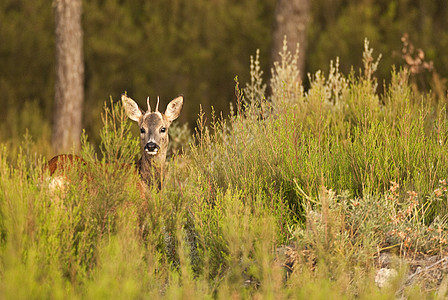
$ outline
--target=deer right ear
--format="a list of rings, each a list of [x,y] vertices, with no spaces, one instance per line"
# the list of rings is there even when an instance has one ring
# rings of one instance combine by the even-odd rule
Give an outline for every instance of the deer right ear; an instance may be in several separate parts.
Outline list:
[[[129,118],[134,121],[139,122],[139,121],[143,115],[142,112],[135,101],[123,94],[121,100],[122,98],[122,103],[126,113]]]

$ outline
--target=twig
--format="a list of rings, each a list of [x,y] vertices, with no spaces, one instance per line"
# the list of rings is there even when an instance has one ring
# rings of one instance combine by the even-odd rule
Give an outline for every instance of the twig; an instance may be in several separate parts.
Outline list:
[[[448,256],[447,256],[432,264],[431,265],[421,269],[408,277],[407,282],[409,282],[416,276],[423,272],[425,272],[437,265],[447,260],[448,260]]]

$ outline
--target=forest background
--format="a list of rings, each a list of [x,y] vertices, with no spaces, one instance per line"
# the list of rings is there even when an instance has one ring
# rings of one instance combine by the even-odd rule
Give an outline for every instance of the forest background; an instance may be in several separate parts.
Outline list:
[[[186,99],[180,122],[194,126],[201,106],[208,115],[212,106],[217,113],[229,114],[229,102],[235,102],[234,77],[238,76],[242,84],[249,80],[249,59],[259,48],[261,59],[261,69],[269,76],[275,4],[276,0],[224,0],[220,1],[194,0],[185,1],[171,0],[135,1],[93,0],[83,2],[82,22],[84,37],[85,81],[85,96],[83,126],[94,145],[99,139],[98,133],[101,126],[101,113],[104,102],[111,97],[116,100],[125,91],[142,104],[148,95],[154,100],[159,95],[164,104],[177,95],[182,93]],[[306,74],[321,70],[328,72],[329,61],[340,57],[340,70],[347,75],[353,67],[357,72],[361,65],[364,38],[368,38],[372,47],[383,56],[377,74],[380,94],[384,82],[390,79],[390,66],[394,65],[398,68],[407,62],[403,59],[401,38],[406,32],[416,47],[424,49],[427,61],[433,61],[437,71],[427,75],[448,78],[448,56],[444,55],[448,45],[448,7],[444,1],[418,0],[362,0],[316,0],[311,3],[303,79],[305,88],[308,80]],[[51,2],[44,0],[29,1],[3,0],[0,4],[0,113],[0,142],[15,144],[27,131],[40,146],[41,154],[52,155],[50,143],[55,80],[55,53],[54,20]],[[444,84],[444,80],[422,79],[419,83],[424,89],[438,89],[430,83]]]

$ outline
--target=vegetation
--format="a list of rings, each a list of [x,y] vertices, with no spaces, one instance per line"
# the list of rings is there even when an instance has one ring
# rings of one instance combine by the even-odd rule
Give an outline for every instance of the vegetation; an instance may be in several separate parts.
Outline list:
[[[273,298],[322,299],[351,298],[370,299],[403,297],[418,298],[447,297],[447,282],[438,277],[428,279],[430,268],[415,271],[416,258],[445,257],[447,245],[448,118],[446,112],[446,99],[413,91],[408,68],[392,71],[392,79],[382,94],[378,94],[375,72],[379,64],[366,40],[361,73],[341,74],[338,60],[331,63],[329,73],[318,72],[311,76],[309,90],[304,91],[293,63],[297,56],[284,50],[269,82],[270,96],[265,95],[268,86],[264,83],[258,55],[251,59],[251,81],[242,89],[236,80],[236,102],[228,119],[213,115],[208,124],[203,113],[199,116],[193,142],[189,146],[183,142],[191,136],[185,128],[177,125],[172,132],[173,149],[184,149],[170,160],[162,191],[152,186],[144,199],[136,188],[137,174],[121,165],[134,161],[138,147],[121,107],[113,104],[105,108],[101,138],[101,159],[96,158],[94,147],[84,138],[82,155],[88,163],[65,170],[72,183],[60,189],[51,189],[42,168],[42,159],[33,155],[30,138],[25,139],[21,148],[13,153],[2,147],[0,155],[0,297],[20,299],[61,298],[129,299],[150,298]],[[385,267],[396,270],[396,276],[381,288],[375,283],[377,270]],[[84,167],[93,172],[85,178]]]

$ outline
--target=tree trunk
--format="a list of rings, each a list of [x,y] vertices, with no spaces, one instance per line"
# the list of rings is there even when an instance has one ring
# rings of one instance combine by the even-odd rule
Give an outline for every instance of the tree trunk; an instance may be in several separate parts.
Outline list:
[[[303,79],[305,72],[305,57],[307,45],[307,28],[310,18],[310,0],[277,0],[275,14],[275,18],[271,56],[272,63],[280,60],[279,52],[282,52],[284,35],[286,35],[288,44],[289,51],[293,53],[295,52],[297,43],[300,45],[300,49],[298,63],[298,68]]]
[[[82,5],[82,0],[53,0],[55,20],[56,62],[56,69],[55,92],[53,119],[52,144],[55,153],[65,152],[80,149],[80,139],[82,128],[82,111],[84,96],[84,73],[83,50],[83,36],[81,23]]]

